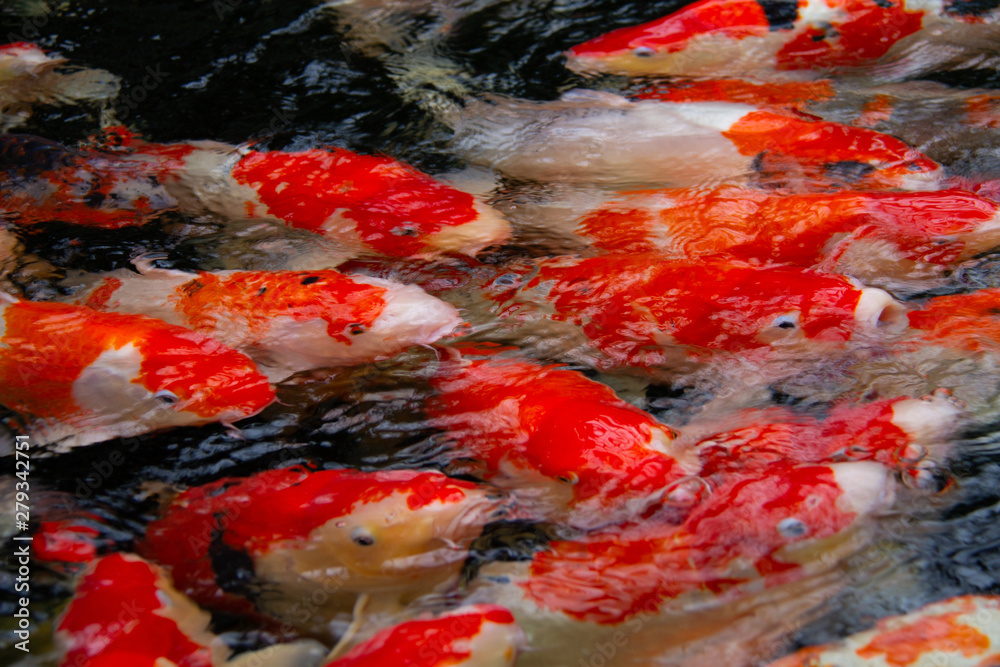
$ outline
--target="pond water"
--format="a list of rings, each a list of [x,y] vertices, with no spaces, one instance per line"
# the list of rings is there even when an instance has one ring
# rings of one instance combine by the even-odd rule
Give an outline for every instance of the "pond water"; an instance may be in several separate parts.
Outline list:
[[[503,211],[548,192],[543,184],[496,178],[484,169],[470,175],[442,118],[462,100],[489,93],[548,103],[575,88],[636,92],[651,83],[613,76],[587,77],[566,70],[564,51],[596,35],[663,16],[684,3],[481,1],[400,2],[385,11],[363,2],[321,7],[311,0],[218,0],[109,2],[97,0],[11,0],[0,7],[0,41],[33,41],[78,65],[106,70],[122,78],[121,92],[108,107],[40,105],[18,131],[74,146],[116,119],[152,142],[174,142],[207,139],[237,144],[253,140],[260,150],[300,150],[325,145],[392,157],[430,173],[474,184]],[[909,611],[933,600],[965,593],[1000,593],[1000,370],[988,355],[923,350],[900,358],[879,357],[863,347],[835,360],[821,352],[773,363],[761,382],[729,367],[678,373],[624,372],[570,357],[568,363],[681,432],[724,416],[724,406],[789,407],[817,416],[842,397],[922,396],[943,385],[965,402],[969,415],[951,439],[951,458],[935,473],[931,489],[904,489],[863,550],[843,567],[847,587],[826,595],[767,652],[754,655],[758,663],[794,647],[830,641],[868,627],[881,616]],[[386,362],[299,376],[279,387],[279,402],[239,425],[239,439],[221,426],[193,427],[102,443],[32,462],[37,514],[64,504],[99,517],[118,548],[129,551],[159,510],[159,489],[186,487],[301,463],[316,468],[400,469],[449,466],[440,455],[441,430],[429,422],[425,409],[440,351],[416,347]],[[21,272],[13,280],[28,298],[46,300],[66,292],[59,280],[67,273],[127,269],[136,255],[155,252],[161,267],[186,270],[246,267],[278,268],[254,244],[232,239],[218,222],[170,210],[143,227],[90,231],[57,221],[17,231],[25,250],[56,268],[54,272]],[[929,86],[900,93],[901,115],[892,122],[897,135],[944,163],[951,175],[997,178],[1000,130],[987,124],[974,133],[943,117],[943,89]],[[17,598],[11,577],[0,578],[0,664],[52,665],[47,625],[70,597],[72,578],[38,563],[31,593],[37,627],[30,659],[14,650],[9,619]],[[489,524],[465,566],[467,580],[489,563],[529,558],[565,528],[527,520]],[[987,253],[941,279],[910,288],[885,285],[897,298],[917,305],[926,297],[1000,286],[1000,262]],[[466,302],[461,288],[449,298],[477,328],[473,338],[516,345],[530,358],[568,361],[552,352],[554,332],[492,331],[489,310]],[[479,258],[498,271],[555,252],[524,237]],[[1000,88],[1000,74],[993,68],[928,74],[923,80],[961,90]],[[436,268],[363,258],[350,266],[360,272],[423,282]],[[266,632],[220,613],[215,628],[241,649],[262,646],[271,639]],[[847,83],[839,97],[812,111],[845,123],[857,119]],[[738,633],[717,641],[740,642]],[[463,274],[457,259],[448,270]]]

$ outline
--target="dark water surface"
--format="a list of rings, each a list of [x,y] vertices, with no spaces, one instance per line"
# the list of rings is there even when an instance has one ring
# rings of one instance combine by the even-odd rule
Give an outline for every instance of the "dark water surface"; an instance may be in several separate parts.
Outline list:
[[[403,97],[379,49],[361,48],[347,35],[349,28],[311,0],[56,1],[5,3],[0,10],[0,41],[33,41],[66,57],[74,64],[106,69],[123,78],[122,93],[113,107],[118,119],[154,142],[206,139],[237,143],[253,139],[272,149],[336,144],[363,153],[386,154],[435,174],[462,167],[444,148],[448,134],[410,91]],[[222,427],[190,428],[82,448],[61,457],[36,460],[31,479],[52,492],[71,494],[79,507],[103,517],[126,549],[156,510],[156,499],[136,500],[153,483],[187,486],[300,462],[322,467],[401,468],[435,462],[430,444],[436,431],[424,425],[420,404],[429,387],[419,371],[432,352],[415,350],[390,362],[312,377],[281,389],[282,402],[240,425],[244,440],[233,439]],[[827,641],[868,626],[879,616],[911,610],[931,600],[961,593],[1000,593],[1000,435],[988,424],[963,435],[962,453],[941,476],[948,492],[916,517],[900,515],[873,549],[869,584],[833,600],[825,614],[796,634],[796,643]],[[437,54],[460,65],[460,78],[471,91],[490,91],[544,101],[588,82],[564,69],[564,50],[599,33],[662,16],[684,3],[560,2],[481,2],[452,2],[453,17],[445,22],[432,2],[395,13],[404,41],[432,43]],[[85,232],[57,222],[20,234],[27,250],[65,270],[103,271],[127,267],[138,252],[165,252],[169,266],[193,270],[208,261],[212,252],[172,233],[187,221],[182,214],[168,214],[144,228]],[[41,107],[20,131],[73,145],[99,129],[100,118],[84,107]],[[526,553],[545,538],[542,529],[516,524],[498,527],[478,542],[474,562]],[[32,599],[37,620],[55,615],[69,592],[66,578],[36,568]],[[652,386],[643,395],[656,415],[671,422],[702,397],[678,388]],[[987,70],[936,75],[935,79],[954,86],[1000,88],[1000,73]],[[10,577],[0,579],[0,629],[8,630],[15,597]],[[965,277],[968,287],[1000,284],[998,267],[989,264]],[[27,295],[42,298],[57,288],[48,281],[24,284]],[[0,646],[0,664],[13,664],[20,654]],[[44,631],[36,629],[32,646],[44,647]]]

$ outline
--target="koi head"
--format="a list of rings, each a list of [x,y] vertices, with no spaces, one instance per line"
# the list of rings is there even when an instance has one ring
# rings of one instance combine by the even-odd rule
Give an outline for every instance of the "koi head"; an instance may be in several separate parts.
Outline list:
[[[146,554],[171,567],[176,582],[202,603],[219,597],[211,556],[220,550],[247,558],[257,581],[297,586],[334,582],[344,591],[402,590],[432,573],[457,570],[466,555],[469,544],[479,535],[484,525],[504,514],[503,500],[470,483],[454,480],[434,472],[390,471],[367,473],[343,470],[313,472],[295,468],[264,472],[245,479],[228,479],[191,489],[177,497],[164,516],[150,525],[142,549]]]
[[[362,276],[348,276],[332,270],[306,272],[235,271],[216,274],[203,273],[176,288],[174,299],[187,324],[235,345],[239,344],[266,368],[286,373],[318,368],[361,363],[387,358],[413,345],[432,343],[455,328],[461,321],[454,307],[427,294],[418,287]]]
[[[666,74],[683,74],[691,65],[685,63],[684,51],[695,45],[724,47],[727,43],[737,42],[748,37],[765,37],[771,31],[771,25],[761,4],[753,0],[700,0],[660,19],[637,26],[618,29],[571,48],[567,54],[567,68],[579,72],[603,72],[635,75],[655,73]]]
[[[398,656],[416,653],[421,665],[428,667],[442,667],[459,664],[487,667],[510,667],[516,658],[518,645],[522,642],[521,632],[512,614],[505,608],[494,605],[470,605],[434,618],[408,621],[381,631],[326,667],[349,667],[392,663]]]
[[[1000,245],[1000,216],[996,203],[972,193],[956,189],[925,192],[889,193],[873,197],[867,205],[870,213],[892,235],[907,236],[913,239],[908,245],[915,248],[904,247],[932,261],[941,253],[941,261],[960,261],[990,250]],[[929,245],[939,246],[935,249],[927,250]]]
[[[468,547],[489,521],[500,516],[500,504],[484,490],[470,483],[452,480],[438,473],[413,473],[406,470],[371,474],[360,479],[363,485],[351,484],[359,494],[342,515],[333,517],[311,530],[304,544],[284,542],[277,551],[291,551],[302,572],[328,571],[333,567],[339,567],[348,581],[364,589],[390,587],[444,568],[449,571],[465,560]],[[261,554],[259,560],[265,560],[272,549]]]

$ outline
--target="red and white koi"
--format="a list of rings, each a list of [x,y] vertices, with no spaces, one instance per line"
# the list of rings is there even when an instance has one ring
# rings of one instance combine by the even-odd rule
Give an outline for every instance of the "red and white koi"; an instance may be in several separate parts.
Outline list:
[[[821,119],[876,131],[898,138],[933,160],[960,173],[996,177],[999,171],[990,157],[1000,144],[1000,135],[996,131],[1000,123],[1000,98],[995,91],[984,89],[959,89],[928,81],[917,81],[870,86],[839,80],[776,82],[767,83],[729,79],[685,80],[647,86],[631,97],[640,100],[648,99],[676,103],[736,102],[786,112],[802,112]]]
[[[278,381],[298,371],[363,363],[388,358],[413,345],[430,344],[451,331],[462,322],[453,306],[426,294],[420,288],[362,276],[348,276],[333,270],[302,272],[231,271],[191,273],[153,268],[148,261],[136,262],[141,274],[123,270],[106,276],[85,291],[72,296],[75,302],[99,310],[148,315],[204,333],[250,356],[272,380]]]
[[[232,661],[226,661],[233,651],[209,630],[210,616],[174,588],[166,574],[158,567],[131,554],[113,554],[100,559],[90,565],[79,581],[73,598],[58,622],[56,637],[63,655],[60,667],[244,667],[265,664],[281,667],[313,667],[321,662],[325,649],[315,642],[303,641],[271,646],[261,651],[244,654]]]
[[[18,301],[0,307],[0,403],[24,416],[38,441],[54,444],[57,450],[116,437],[127,437],[169,427],[219,422],[228,424],[257,414],[275,399],[275,391],[249,358],[199,333],[148,317],[100,312],[82,306]]]
[[[814,74],[869,75],[885,79],[897,79],[937,70],[989,66],[1000,37],[993,15],[975,16],[963,11],[963,3],[922,0],[808,0],[798,2],[743,0],[700,0],[660,19],[637,26],[618,29],[574,47],[567,52],[567,66],[577,72],[601,72],[630,75],[657,75],[711,77],[790,77]]]
[[[424,405],[434,424],[447,430],[451,451],[445,456],[471,461],[470,471],[497,485],[522,490],[538,485],[543,492],[544,520],[554,520],[583,528],[619,522],[641,514],[670,499],[672,490],[700,468],[695,454],[675,446],[676,433],[644,412],[619,399],[609,387],[566,368],[510,359],[463,360],[443,365],[431,382],[438,393]]]
[[[963,414],[962,405],[946,391],[941,390],[921,398],[900,397],[865,403],[846,402],[833,406],[823,418],[808,417],[783,408],[744,411],[725,420],[745,423],[702,439],[695,446],[703,464],[702,475],[734,474],[780,462],[804,464],[827,464],[840,462],[873,460],[902,473],[906,482],[920,483],[933,467],[941,463],[950,449],[948,439],[955,431]]]
[[[451,147],[464,158],[520,180],[573,182],[620,187],[660,186],[701,187],[752,180],[790,181],[799,187],[826,188],[837,184],[866,189],[902,188],[916,190],[934,189],[941,175],[939,165],[898,139],[873,131],[743,104],[721,102],[672,103],[649,100],[631,101],[610,93],[574,90],[553,103],[491,98],[472,102],[445,120],[456,129]]]
[[[261,151],[208,141],[173,144],[145,143],[121,128],[115,133],[116,150],[72,150],[47,140],[18,135],[5,136],[0,154],[7,177],[1,185],[4,215],[19,225],[54,220],[107,228],[141,224],[152,216],[175,207],[190,214],[210,213],[232,221],[269,221],[323,235],[346,251],[404,257],[456,252],[474,255],[483,248],[507,240],[510,226],[494,211],[474,197],[389,158],[360,155],[342,148],[314,149],[299,152]]]
[[[325,667],[380,667],[390,665],[405,667],[512,667],[517,657],[517,649],[521,639],[521,631],[510,612],[496,605],[469,605],[433,618],[407,621],[381,631],[368,640],[356,646],[343,656],[328,663]]]
[[[529,332],[538,336],[541,344],[553,346],[551,352],[601,368],[628,366],[652,368],[681,367],[704,362],[711,354],[721,352],[747,352],[757,349],[800,349],[804,343],[840,345],[859,333],[882,336],[900,334],[906,327],[905,308],[880,289],[863,287],[846,277],[790,267],[761,267],[739,262],[673,261],[657,252],[581,258],[570,257],[521,262],[499,267],[485,267],[452,291],[457,299],[466,299],[471,288],[490,304],[482,334],[502,340]],[[443,291],[438,294],[448,299],[451,293]]]
[[[114,553],[91,564],[79,582],[73,599],[59,620],[56,631],[57,640],[64,647],[61,667],[85,665],[92,667],[151,667],[168,664],[180,667],[209,667],[222,663],[230,650],[208,630],[210,616],[176,591],[160,569],[135,556]]]
[[[105,101],[113,99],[121,88],[119,79],[107,71],[65,67],[67,60],[56,55],[48,54],[36,45],[24,41],[0,45],[0,132],[5,132],[25,122],[31,115],[31,106],[37,104],[73,104],[85,101]]]
[[[893,282],[915,283],[934,279],[954,265],[1000,245],[1000,217],[996,203],[957,189],[918,193],[846,191],[820,194],[777,194],[734,186],[705,190],[658,190],[627,192],[593,207],[556,202],[549,213],[545,204],[512,206],[511,220],[542,228],[532,234],[574,240],[611,253],[661,252],[674,259],[693,260],[709,257],[725,257],[757,263],[786,263],[851,275],[869,284]]]
[[[824,579],[841,559],[860,548],[870,538],[872,518],[891,504],[895,491],[888,469],[871,461],[821,466],[794,466],[786,463],[706,481],[706,496],[693,506],[679,526],[650,521],[586,535],[578,540],[553,542],[529,563],[506,564],[494,563],[483,568],[470,599],[499,603],[511,610],[529,637],[523,665],[570,666],[596,653],[604,642],[611,641],[619,664],[708,664],[713,657],[734,665],[747,663],[755,648],[779,627],[788,632],[788,619],[807,612],[837,587]]]
[[[456,189],[388,157],[365,156],[334,147],[293,152],[262,151],[205,141],[164,145],[135,142],[132,159],[149,160],[158,179],[186,210],[208,212],[232,220],[269,220],[322,235],[355,252],[373,253],[397,257],[428,256],[451,252],[473,255],[487,246],[504,242],[510,235],[509,225],[494,211],[471,194]]]
[[[929,667],[944,664],[954,667],[986,667],[1000,663],[1000,597],[965,595],[929,604],[909,614],[884,618],[871,630],[855,634],[831,644],[805,648],[769,664],[769,667],[865,667]]]
[[[455,580],[471,544],[488,521],[501,517],[505,511],[502,494],[434,472],[401,471],[365,472],[342,470],[308,472],[300,467],[263,472],[244,479],[228,478],[186,491],[175,498],[161,519],[150,522],[139,552],[169,569],[178,588],[206,607],[250,614],[258,611],[325,634],[327,624],[337,613],[350,611],[357,597],[364,594],[390,601],[432,591]],[[312,598],[317,589],[324,593],[310,613],[302,615],[300,601]]]

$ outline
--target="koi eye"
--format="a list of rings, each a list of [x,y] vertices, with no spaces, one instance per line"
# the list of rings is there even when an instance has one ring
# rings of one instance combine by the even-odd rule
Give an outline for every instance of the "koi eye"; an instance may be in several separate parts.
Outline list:
[[[577,474],[570,472],[565,475],[557,476],[558,481],[566,483],[570,485],[574,485],[579,482],[579,478]]]
[[[418,232],[411,227],[403,225],[405,226],[400,226],[390,229],[391,233],[396,236],[417,236]]]
[[[633,55],[640,58],[647,58],[652,57],[655,53],[654,49],[646,46],[641,46],[633,49]]]
[[[778,523],[777,528],[778,532],[783,536],[787,538],[795,538],[804,536],[807,532],[807,526],[800,520],[794,517],[790,517],[782,520]]]
[[[360,323],[351,323],[348,327],[350,335],[355,336],[359,335],[364,334],[366,330],[364,325]]]
[[[179,399],[177,395],[167,390],[161,390],[154,393],[153,397],[165,405],[173,405],[179,402]]]
[[[365,530],[359,527],[352,530],[351,539],[356,545],[366,547],[371,546],[375,543],[375,539]]]
[[[783,315],[776,318],[772,324],[773,327],[789,330],[797,328],[797,323],[794,317],[790,315]]]

